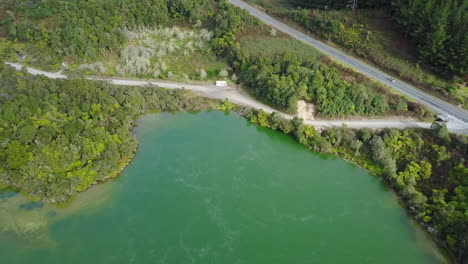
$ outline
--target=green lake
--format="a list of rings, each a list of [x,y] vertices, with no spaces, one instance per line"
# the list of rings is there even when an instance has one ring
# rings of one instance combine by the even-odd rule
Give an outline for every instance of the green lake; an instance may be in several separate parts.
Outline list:
[[[28,201],[27,197],[7,189],[0,191],[0,263],[163,263],[172,264],[195,263],[245,264],[344,263],[445,263],[446,259],[427,234],[412,222],[394,195],[380,180],[354,165],[328,155],[317,154],[300,145],[287,135],[252,125],[238,115],[216,112],[156,114],[141,117],[135,132],[139,142],[139,148],[134,160],[118,178],[96,186],[72,199],[66,206],[57,207]]]

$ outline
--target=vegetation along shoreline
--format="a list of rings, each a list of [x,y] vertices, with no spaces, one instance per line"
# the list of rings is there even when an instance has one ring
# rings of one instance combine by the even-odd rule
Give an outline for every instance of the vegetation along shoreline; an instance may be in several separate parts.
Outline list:
[[[0,185],[9,184],[35,199],[51,203],[61,203],[96,184],[118,176],[134,157],[138,144],[132,131],[138,117],[147,113],[208,110],[235,111],[254,124],[291,135],[301,144],[314,151],[328,153],[349,161],[382,178],[404,202],[407,211],[437,239],[439,245],[447,249],[458,263],[468,263],[468,136],[449,133],[445,123],[433,123],[431,128],[379,129],[339,127],[317,128],[305,124],[296,116],[299,104],[319,120],[329,120],[394,116],[403,120],[434,120],[435,114],[419,103],[388,87],[394,79],[382,83],[346,67],[310,46],[271,27],[224,0],[124,0],[55,1],[5,0],[0,5],[0,61],[10,61],[52,72],[61,71],[61,79],[51,79],[12,68],[0,62]],[[313,31],[319,38],[368,61],[438,96],[467,107],[466,75],[468,38],[466,34],[468,2],[456,0],[445,1],[395,0],[385,2],[378,0],[361,1],[350,10],[347,0],[334,1],[326,0],[248,0],[308,31]],[[167,89],[154,86],[125,86],[97,80],[87,80],[90,76],[127,80],[163,80],[167,82],[198,83],[220,80],[238,84],[249,95],[241,98],[259,110],[242,106],[242,102],[223,100],[230,86],[216,91],[215,99],[202,98],[204,86],[192,84],[194,92],[183,89]],[[438,31],[429,30],[433,24]],[[380,19],[374,14],[385,14]],[[413,20],[415,12],[421,15]],[[433,17],[437,23],[430,23]]]
[[[122,87],[99,81],[77,80],[55,80],[14,71],[10,66],[2,65],[1,72],[5,75],[12,76],[4,86],[11,89],[8,94],[15,95],[12,91],[16,91],[16,101],[20,104],[40,104],[41,102],[22,102],[23,94],[40,93],[47,96],[50,91],[44,91],[44,82],[56,92],[54,97],[64,97],[69,98],[68,106],[78,103],[81,96],[97,93],[106,100],[94,97],[102,103],[88,104],[88,112],[82,112],[76,109],[77,113],[62,109],[67,114],[56,112],[52,118],[48,112],[43,118],[31,117],[29,126],[20,126],[17,140],[8,142],[6,151],[6,163],[2,171],[1,181],[17,187],[30,194],[40,197],[47,202],[55,202],[64,201],[77,192],[83,191],[95,184],[117,176],[131,160],[137,148],[137,143],[132,133],[134,122],[139,115],[157,111],[170,111],[216,109],[223,111],[235,111],[253,123],[294,136],[298,142],[315,151],[331,154],[354,163],[375,175],[382,176],[404,201],[413,217],[436,237],[443,240],[442,246],[454,249],[455,243],[451,245],[440,234],[448,232],[447,236],[454,240],[463,239],[458,236],[464,232],[463,226],[453,230],[455,223],[462,224],[464,219],[458,219],[457,213],[462,213],[463,205],[455,202],[463,197],[466,187],[467,164],[465,159],[468,141],[466,136],[449,134],[445,126],[435,124],[432,130],[414,129],[387,129],[377,130],[337,127],[318,131],[314,127],[303,124],[301,119],[295,118],[289,121],[276,112],[269,114],[263,111],[239,106],[227,101],[200,98],[184,90],[170,90],[153,87],[136,88],[130,87]],[[117,133],[109,135],[115,139],[106,146],[96,145],[93,149],[83,146],[81,155],[96,154],[94,158],[77,164],[75,159],[35,152],[34,147],[28,148],[21,147],[20,142],[36,145],[66,140],[60,137],[52,141],[44,132],[55,126],[75,140],[82,138],[89,144],[85,136],[91,135],[100,138],[97,132],[103,127],[112,131],[118,119],[122,119],[127,125]],[[101,159],[107,159],[113,145],[127,141],[130,146],[119,161],[115,161],[118,169],[108,170],[106,174],[99,175],[90,164],[98,164]],[[88,126],[90,131],[71,120],[67,122],[66,115],[77,114],[84,120],[93,123],[94,127]],[[16,109],[13,103],[7,103],[2,119],[4,123],[12,118],[10,110]],[[34,164],[40,164],[46,161],[57,168],[40,167],[31,171],[26,168]],[[58,179],[52,172],[64,175],[68,184],[61,186],[63,179]],[[83,92],[75,87],[80,85],[92,87]],[[132,93],[145,94],[144,101]],[[15,133],[4,128],[1,134],[5,139],[5,132]],[[19,180],[25,176],[31,177],[29,181]],[[120,112],[122,106],[128,111]],[[31,89],[20,88],[25,85]],[[13,175],[22,175],[18,179]],[[448,206],[453,211],[446,211]],[[52,107],[46,104],[42,107]],[[61,115],[63,120],[57,120]],[[97,171],[103,168],[98,166]]]

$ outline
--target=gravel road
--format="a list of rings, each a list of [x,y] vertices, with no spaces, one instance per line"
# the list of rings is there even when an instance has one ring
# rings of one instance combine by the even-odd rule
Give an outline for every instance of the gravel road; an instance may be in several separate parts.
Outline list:
[[[209,84],[192,84],[171,82],[146,80],[100,77],[87,77],[87,79],[92,80],[108,81],[116,85],[135,86],[139,86],[143,87],[149,85],[154,85],[165,88],[172,89],[185,89],[190,90],[201,96],[218,99],[227,99],[234,103],[258,109],[262,109],[266,112],[270,113],[274,111],[279,112],[270,107],[251,98],[242,90],[232,86],[223,87],[219,87]],[[431,124],[429,123],[394,118],[386,120],[304,120],[304,123],[310,125],[318,127],[329,127],[346,125],[351,128],[399,128],[399,129],[411,127],[429,128]],[[43,75],[49,78],[56,79],[65,79],[68,77],[60,72],[55,73],[38,70],[33,68],[27,67],[27,71],[34,75]],[[465,127],[458,122],[449,122],[448,127],[451,132],[459,133],[468,132]],[[24,66],[19,63],[5,62],[9,65],[13,67],[18,71]],[[285,118],[292,118],[293,116],[287,114],[281,113]]]

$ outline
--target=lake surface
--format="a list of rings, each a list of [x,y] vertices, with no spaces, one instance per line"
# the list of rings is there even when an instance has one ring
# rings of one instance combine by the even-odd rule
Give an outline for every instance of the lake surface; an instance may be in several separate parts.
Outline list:
[[[380,179],[345,161],[310,151],[286,135],[258,127],[235,115],[216,112],[155,114],[142,117],[135,132],[140,144],[136,157],[119,178],[99,185],[79,195],[65,206],[58,208],[30,201],[13,190],[0,191],[0,263],[204,263],[237,264],[314,263],[444,263],[444,258],[431,239],[411,222],[393,194],[383,184]]]

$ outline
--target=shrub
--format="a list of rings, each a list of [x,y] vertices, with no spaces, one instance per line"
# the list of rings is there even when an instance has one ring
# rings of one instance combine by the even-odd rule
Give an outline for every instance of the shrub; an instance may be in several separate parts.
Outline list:
[[[271,28],[270,35],[272,36],[276,36],[277,35],[277,31],[276,28]]]
[[[207,77],[207,74],[205,70],[203,69],[201,69],[200,72],[200,78],[203,79]]]
[[[219,76],[222,77],[227,77],[229,73],[228,72],[226,69],[222,69],[219,73]]]

